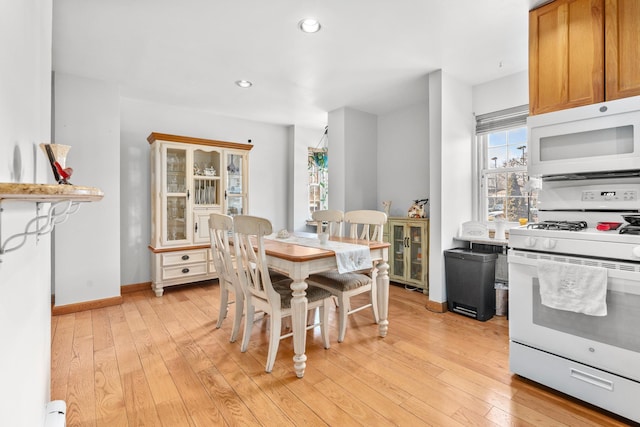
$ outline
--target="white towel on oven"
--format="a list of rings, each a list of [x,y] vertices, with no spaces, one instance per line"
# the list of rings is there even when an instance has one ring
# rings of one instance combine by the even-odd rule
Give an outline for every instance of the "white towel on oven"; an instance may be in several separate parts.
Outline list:
[[[576,312],[594,316],[607,316],[606,300],[607,282],[607,268],[569,264],[539,259],[537,269],[540,288],[541,301],[543,305],[556,309]]]

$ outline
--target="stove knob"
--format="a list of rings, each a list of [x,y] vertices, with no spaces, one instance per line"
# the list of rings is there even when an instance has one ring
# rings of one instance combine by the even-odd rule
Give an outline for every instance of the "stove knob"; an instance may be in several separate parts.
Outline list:
[[[536,243],[536,238],[532,237],[527,237],[525,240],[525,245],[529,247],[534,247]]]
[[[545,239],[543,242],[543,247],[546,249],[553,249],[556,245],[556,240],[550,239]]]
[[[635,257],[639,257],[640,259],[640,246],[637,246],[632,249],[632,253]]]

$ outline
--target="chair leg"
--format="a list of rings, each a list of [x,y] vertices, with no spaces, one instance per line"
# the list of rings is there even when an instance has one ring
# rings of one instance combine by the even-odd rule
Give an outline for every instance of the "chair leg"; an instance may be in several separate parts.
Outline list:
[[[289,317],[282,319],[282,324],[286,329],[291,330],[292,328],[291,320],[290,317]]]
[[[272,371],[275,361],[280,340],[281,329],[282,325],[282,319],[280,315],[270,315],[270,321],[269,344],[268,353],[265,371],[269,373]]]
[[[339,313],[339,327],[338,342],[343,342],[346,332],[347,321],[348,313],[350,305],[349,304],[348,297],[345,297],[343,293],[338,299],[340,308]]]
[[[329,300],[325,299],[322,306],[319,307],[320,316],[321,320],[321,334],[325,350],[330,348],[329,329]],[[333,298],[330,299],[333,300]]]
[[[315,317],[316,309],[309,309],[307,313],[307,318],[306,325],[309,326],[314,325],[315,321]]]
[[[255,307],[251,303],[250,298],[245,298],[245,325],[243,334],[243,338],[241,346],[241,352],[245,352],[247,351],[251,333],[251,331],[253,324],[253,320],[255,311]]]
[[[219,317],[216,326],[218,329],[222,326],[223,320],[227,317],[228,303],[228,296],[229,292],[224,283],[220,282],[219,286],[220,288],[220,296]]]
[[[234,322],[230,340],[230,342],[235,342],[240,330],[243,313],[244,303],[244,296],[241,290],[235,290],[235,311]]]

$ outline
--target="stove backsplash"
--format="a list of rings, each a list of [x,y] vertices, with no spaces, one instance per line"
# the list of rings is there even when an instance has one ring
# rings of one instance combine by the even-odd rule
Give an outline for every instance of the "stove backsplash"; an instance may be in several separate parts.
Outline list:
[[[571,180],[544,180],[538,196],[538,215],[539,221],[586,221],[591,228],[595,228],[598,222],[624,222],[622,215],[640,212],[640,176],[621,176],[620,177]]]

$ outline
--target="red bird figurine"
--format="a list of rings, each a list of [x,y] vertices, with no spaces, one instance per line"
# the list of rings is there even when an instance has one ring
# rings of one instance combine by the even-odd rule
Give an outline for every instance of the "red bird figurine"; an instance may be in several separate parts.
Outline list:
[[[56,161],[55,160],[54,165],[60,177],[66,182],[68,178],[70,178],[73,172],[73,168],[69,167],[63,169],[60,164]]]

